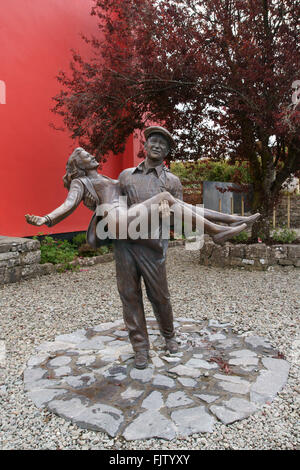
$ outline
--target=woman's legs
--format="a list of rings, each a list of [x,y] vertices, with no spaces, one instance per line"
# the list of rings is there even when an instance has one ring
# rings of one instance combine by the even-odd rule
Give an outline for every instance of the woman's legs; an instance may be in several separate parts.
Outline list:
[[[184,221],[184,216],[188,217],[192,222],[194,226],[203,227],[204,232],[212,236],[217,243],[221,243],[237,234],[246,228],[246,224],[240,223],[235,227],[229,228],[226,226],[216,224],[206,217],[207,210],[193,206],[173,197],[169,192],[163,192],[141,203],[129,208],[124,207],[120,207],[115,211],[109,212],[109,218],[111,223],[115,223],[117,238],[119,237],[121,223],[125,230],[127,238],[131,238],[128,229],[131,223],[138,217],[140,226],[144,222],[146,228],[154,215],[153,207],[156,205],[158,210],[159,204],[163,201],[168,201],[170,207],[174,213],[175,218],[180,222]],[[208,210],[208,215],[212,218],[216,218],[221,221],[225,221],[218,216],[226,216],[227,215]]]
[[[248,217],[235,215],[226,214],[202,207],[193,206],[180,200],[175,200],[180,204],[186,207],[186,206],[195,207],[197,212],[208,220],[215,222],[224,223],[232,226],[236,226],[240,224],[245,223],[248,225],[252,224],[259,218],[260,214],[257,213]]]
[[[189,221],[192,221],[193,225],[197,227],[203,227],[204,232],[212,236],[213,240],[217,243],[222,243],[238,234],[248,226],[244,223],[239,225],[235,227],[228,227],[221,225],[216,224],[212,222],[205,217],[198,211],[196,207],[184,203],[180,203],[180,205],[176,199],[176,203],[172,205],[171,208],[175,218],[180,218],[179,222],[184,222],[184,218],[187,217]]]

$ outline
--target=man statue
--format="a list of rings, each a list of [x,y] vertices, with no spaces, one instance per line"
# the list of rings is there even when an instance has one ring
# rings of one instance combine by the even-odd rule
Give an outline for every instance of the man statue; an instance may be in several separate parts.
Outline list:
[[[135,354],[135,368],[144,369],[148,366],[149,343],[142,296],[141,279],[143,278],[148,298],[151,303],[162,335],[165,339],[167,351],[175,354],[178,350],[173,322],[173,315],[166,274],[166,254],[168,241],[161,238],[151,241],[151,245],[137,243],[133,241],[121,240],[115,240],[115,254],[118,289],[123,306],[124,321],[129,333],[129,337]],[[124,170],[119,176],[122,196],[127,196],[127,206],[143,202],[162,191],[167,191],[176,198],[182,200],[182,186],[178,177],[172,174],[163,163],[171,148],[175,143],[170,133],[162,127],[154,126],[147,128],[144,133],[146,140],[145,146],[146,158],[137,167]]]

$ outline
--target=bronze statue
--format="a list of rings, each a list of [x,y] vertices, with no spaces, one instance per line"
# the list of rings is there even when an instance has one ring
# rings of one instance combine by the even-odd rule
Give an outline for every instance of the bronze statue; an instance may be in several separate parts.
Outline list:
[[[69,191],[64,203],[46,216],[25,215],[27,222],[39,226],[45,224],[49,226],[55,225],[72,213],[82,201],[90,209],[94,211],[100,204],[109,204],[112,209],[106,215],[117,228],[125,221],[128,227],[131,221],[135,219],[141,205],[148,218],[154,217],[150,209],[156,206],[161,218],[168,216],[170,212],[177,216],[185,211],[190,212],[193,222],[203,223],[205,232],[211,235],[215,243],[222,243],[236,235],[259,217],[259,213],[249,217],[233,216],[189,205],[182,201],[182,187],[179,179],[168,170],[163,163],[174,141],[170,133],[162,127],[152,126],[145,130],[146,144],[145,142],[146,158],[137,167],[124,170],[116,181],[98,173],[98,161],[82,148],[77,148],[68,159],[64,184]],[[131,239],[127,232],[127,239],[114,239],[114,246],[118,289],[122,301],[124,321],[129,333],[129,337],[135,353],[135,366],[140,369],[147,367],[149,344],[142,297],[141,278],[144,279],[147,295],[151,303],[162,335],[166,341],[166,347],[172,354],[178,351],[173,324],[173,316],[166,275],[165,261],[168,242],[160,236],[156,239]],[[87,241],[93,246],[97,246],[96,226],[99,219],[95,211],[87,232]],[[232,225],[231,227],[215,224],[213,220]],[[126,205],[120,196],[128,196]]]

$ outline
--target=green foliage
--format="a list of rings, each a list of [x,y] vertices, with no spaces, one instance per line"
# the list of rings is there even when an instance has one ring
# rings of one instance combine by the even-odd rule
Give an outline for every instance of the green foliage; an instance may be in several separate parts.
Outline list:
[[[97,254],[105,255],[103,254],[107,254],[112,251],[112,245],[105,245],[101,246],[98,250],[99,253]]]
[[[41,257],[41,264],[48,263],[54,264],[56,265],[60,263],[59,272],[63,272],[67,270],[75,270],[80,268],[70,263],[78,256],[85,257],[91,257],[106,254],[113,250],[111,245],[105,245],[95,250],[86,243],[86,233],[81,233],[72,238],[72,242],[65,240],[56,240],[50,236],[45,236],[43,240],[40,241]],[[37,236],[32,238],[38,240]]]
[[[72,243],[78,248],[82,245],[86,243],[86,232],[82,233],[80,233],[76,235],[72,238]]]
[[[217,162],[206,160],[199,160],[195,162],[172,162],[170,168],[173,173],[178,176],[183,183],[198,183],[201,181],[214,181],[238,183],[247,184],[251,183],[251,179],[247,163],[243,162],[231,165],[225,161]]]
[[[281,229],[277,228],[272,234],[272,239],[277,242],[280,243],[287,244],[292,243],[296,240],[297,236],[297,235],[296,231],[285,228]]]
[[[237,235],[234,237],[233,238],[234,241],[238,243],[243,243],[247,242],[249,238],[249,234],[245,231],[240,232],[238,235]]]
[[[74,269],[74,267],[69,263],[74,260],[75,256],[77,255],[77,251],[73,244],[65,240],[55,240],[50,236],[45,236],[45,238],[41,241],[40,245],[41,253],[41,264],[47,263],[58,264],[62,265],[60,270],[64,271],[68,269]]]

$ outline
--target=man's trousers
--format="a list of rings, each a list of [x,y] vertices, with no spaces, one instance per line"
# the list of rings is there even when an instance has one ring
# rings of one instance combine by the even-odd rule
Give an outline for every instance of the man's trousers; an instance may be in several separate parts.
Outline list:
[[[158,241],[158,249],[161,242],[161,249],[156,250],[140,243],[120,240],[114,240],[115,252],[117,283],[118,289],[123,306],[123,311],[124,321],[129,333],[129,337],[134,351],[149,350],[149,341],[146,324],[142,295],[141,278],[143,278],[146,290],[147,296],[152,305],[155,316],[158,323],[161,334],[166,338],[172,338],[174,335],[173,316],[168,287],[166,273],[165,258],[167,247],[167,241]]]

